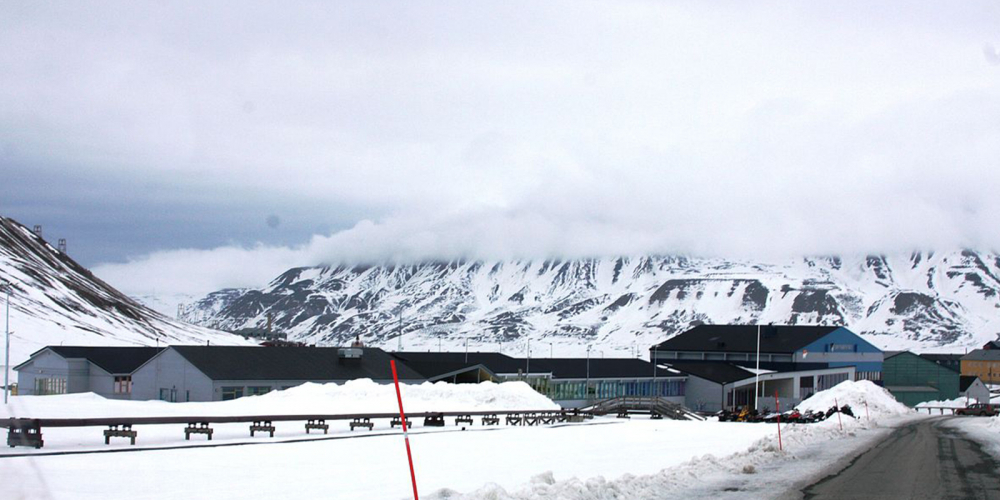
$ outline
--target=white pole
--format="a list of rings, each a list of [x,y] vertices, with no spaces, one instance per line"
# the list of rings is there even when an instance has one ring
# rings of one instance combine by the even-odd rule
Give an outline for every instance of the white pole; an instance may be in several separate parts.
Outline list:
[[[10,342],[9,320],[10,298],[10,283],[4,283],[6,291],[6,313],[5,336],[5,362],[4,385],[4,404],[8,404],[9,384],[9,364]]]
[[[658,397],[657,391],[658,393],[657,386],[657,363],[654,355],[652,360],[653,370],[653,390],[652,397]],[[654,354],[658,346],[659,345],[654,345]]]
[[[759,385],[759,374],[760,370],[759,366],[760,362],[760,326],[758,323],[757,332],[756,364],[755,383],[755,388],[754,395],[755,393],[754,404],[754,410],[757,410],[757,405]]]
[[[525,341],[527,341],[526,356],[526,377],[530,376],[530,338],[529,338]]]

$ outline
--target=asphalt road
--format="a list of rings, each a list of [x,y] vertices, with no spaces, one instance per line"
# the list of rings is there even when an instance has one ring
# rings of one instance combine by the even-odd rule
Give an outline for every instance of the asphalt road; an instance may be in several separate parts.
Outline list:
[[[843,499],[993,499],[1000,500],[1000,464],[985,452],[976,442],[966,439],[960,432],[941,425],[947,417],[917,421],[898,429],[874,447],[856,458],[844,469],[802,490],[803,498],[808,500]]]

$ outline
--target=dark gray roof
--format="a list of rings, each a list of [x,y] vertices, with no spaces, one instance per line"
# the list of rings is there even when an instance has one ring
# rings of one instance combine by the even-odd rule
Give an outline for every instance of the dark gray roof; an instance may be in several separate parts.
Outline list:
[[[392,356],[377,348],[363,348],[363,354],[360,359],[341,359],[338,354],[339,347],[254,347],[232,346],[172,346],[174,350],[210,378],[214,380],[304,380],[324,381],[368,378],[376,380],[392,380],[391,364]],[[402,363],[396,363],[399,378],[407,380],[423,380],[423,376]]]
[[[972,376],[960,375],[960,386],[959,388],[960,392],[964,392],[969,389],[970,386],[974,384],[974,382],[979,378],[976,376]]]
[[[32,354],[32,359],[37,354],[47,349],[66,359],[86,359],[110,374],[129,374],[165,348],[159,347],[133,347],[127,346],[105,347],[75,346],[49,346]]]
[[[978,349],[973,351],[972,351],[962,357],[962,360],[983,361],[1000,361],[1000,350],[992,349],[988,350]]]
[[[589,358],[589,379],[648,378],[653,377],[653,364],[645,360],[630,358]],[[585,379],[588,375],[588,360],[584,358],[539,358],[531,360],[532,371],[548,372],[552,374],[554,379]],[[656,377],[675,377],[679,375],[658,367]]]
[[[498,353],[469,353],[467,358],[464,352],[403,352],[392,354],[428,377],[435,376],[439,373],[447,373],[464,366],[480,364],[497,374],[528,373],[551,373],[554,379],[583,379],[587,377],[588,363],[586,358],[530,358],[514,358]],[[644,378],[653,376],[653,366],[650,362],[639,359],[627,358],[589,358],[589,373],[591,379],[610,378]],[[656,377],[677,376],[666,370],[658,369]]]
[[[753,372],[730,363],[706,361],[703,362],[695,361],[689,362],[672,362],[668,363],[670,367],[690,375],[722,384],[743,380],[754,376]]]
[[[403,352],[392,353],[392,355],[408,364],[418,365],[429,371],[440,371],[436,368],[430,368],[436,365],[441,365],[441,373],[447,372],[446,368],[451,368],[481,364],[496,374],[504,374],[517,373],[519,369],[523,372],[526,368],[525,360],[511,357],[500,353],[490,352],[471,352],[467,354],[463,352]],[[536,363],[533,358],[531,364]]]
[[[989,350],[996,349],[1000,350],[1000,340],[993,340],[995,341],[990,341],[985,344],[983,348]]]
[[[756,352],[758,325],[700,325],[659,344],[655,349],[662,351],[714,351],[737,352]],[[833,326],[781,326],[761,325],[760,351],[770,353],[793,353],[841,327]]]

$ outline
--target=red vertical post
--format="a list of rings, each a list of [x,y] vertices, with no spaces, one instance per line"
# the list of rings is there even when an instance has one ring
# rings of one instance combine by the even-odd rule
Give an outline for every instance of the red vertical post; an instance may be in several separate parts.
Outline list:
[[[836,411],[838,416],[838,420],[839,428],[842,432],[842,424],[841,413],[839,403],[837,399],[835,397],[835,401]]]
[[[411,451],[410,444],[408,437],[408,431],[407,422],[403,408],[396,367],[394,360],[390,360],[391,367],[395,386],[405,442],[413,490],[414,500],[419,500]]]
[[[779,444],[779,451],[783,450],[781,437],[780,416],[781,415],[780,408],[780,403],[778,397],[778,393],[776,389],[775,394],[775,400],[777,415],[778,434]]]

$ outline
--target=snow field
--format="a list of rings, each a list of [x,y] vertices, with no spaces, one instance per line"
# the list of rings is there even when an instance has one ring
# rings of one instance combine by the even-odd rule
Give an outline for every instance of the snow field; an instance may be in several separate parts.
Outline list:
[[[803,478],[889,431],[888,425],[909,418],[919,418],[872,384],[846,382],[832,389],[841,405],[867,401],[872,419],[843,417],[843,431],[835,417],[816,424],[782,425],[783,452],[778,450],[776,424],[760,424],[602,418],[587,423],[547,427],[482,427],[477,424],[463,431],[453,426],[425,431],[419,424],[410,438],[421,497],[433,499],[647,499],[671,497],[698,498],[773,498]],[[180,445],[199,443],[193,448],[52,456],[0,457],[0,478],[19,478],[0,483],[3,498],[101,499],[214,498],[336,498],[399,499],[411,496],[409,473],[400,430],[336,432],[307,441],[290,441],[306,438],[298,422],[286,435],[280,424],[275,438],[248,438],[246,423],[219,427],[211,444],[194,435],[190,443],[182,440],[180,426],[139,426],[139,444],[149,444],[163,427],[164,439]],[[197,403],[215,414],[235,414],[247,409],[269,413],[291,409],[290,414],[340,401],[343,407],[374,409],[383,404],[395,406],[394,394],[364,383],[351,386],[314,385],[226,403]],[[481,409],[509,405],[520,409],[537,395],[521,384],[484,384],[443,388],[431,383],[409,387],[403,404],[417,412],[423,404],[437,409],[466,404]],[[69,414],[80,408],[94,415],[114,413],[120,404],[138,405],[137,413],[160,416],[166,407],[184,405],[153,402],[121,402],[78,396],[24,398],[37,410]],[[105,447],[99,428],[43,430],[47,442],[87,442],[83,448],[135,450],[122,438]],[[828,408],[823,392],[802,405]],[[346,401],[363,395],[369,402]],[[41,451],[53,451],[48,443]]]

